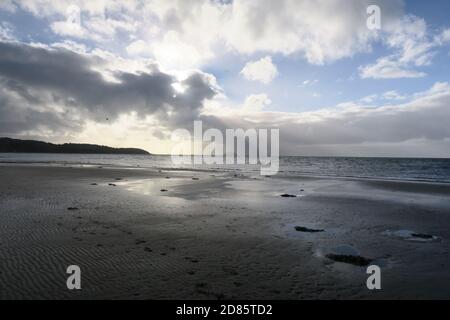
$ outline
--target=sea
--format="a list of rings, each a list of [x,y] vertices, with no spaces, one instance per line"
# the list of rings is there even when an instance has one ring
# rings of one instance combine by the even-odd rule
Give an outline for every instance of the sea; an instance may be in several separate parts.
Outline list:
[[[281,156],[279,160],[279,170],[277,175],[284,176],[344,177],[398,180],[450,183],[450,159],[424,158],[376,158],[354,157],[315,157],[293,156]],[[260,165],[242,164],[209,164],[186,164],[180,165],[174,164],[170,155],[120,155],[98,154],[78,154],[0,153],[0,163],[85,166],[103,166],[137,168],[195,170],[202,170],[214,172],[234,172],[240,174],[255,175],[260,173]]]

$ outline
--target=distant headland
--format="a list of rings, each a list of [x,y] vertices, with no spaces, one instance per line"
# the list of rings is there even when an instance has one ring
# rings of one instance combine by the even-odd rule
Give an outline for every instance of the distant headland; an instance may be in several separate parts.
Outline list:
[[[105,146],[90,144],[78,144],[72,143],[58,144],[54,144],[41,141],[31,140],[24,140],[0,137],[0,153],[50,153],[95,154],[129,154],[150,155],[150,153],[144,150],[136,148],[116,148]]]

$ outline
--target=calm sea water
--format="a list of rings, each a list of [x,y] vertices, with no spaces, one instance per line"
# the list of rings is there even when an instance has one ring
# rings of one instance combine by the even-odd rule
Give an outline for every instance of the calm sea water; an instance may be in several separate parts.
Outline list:
[[[315,176],[350,177],[410,180],[442,182],[450,183],[450,159],[425,159],[403,158],[365,158],[343,157],[292,157],[280,157],[280,164],[279,175],[298,176],[306,175]],[[170,156],[156,155],[111,155],[91,154],[87,155],[79,154],[0,154],[0,163],[28,163],[78,165],[93,165],[172,169],[186,169],[220,171],[227,171],[253,175],[259,173],[260,165],[180,165],[173,164]]]

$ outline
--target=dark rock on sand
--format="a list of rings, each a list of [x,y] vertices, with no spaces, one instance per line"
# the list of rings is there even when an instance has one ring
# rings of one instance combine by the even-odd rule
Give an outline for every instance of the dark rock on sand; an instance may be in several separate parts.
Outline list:
[[[91,183],[92,186],[96,186],[98,184],[96,183]]]
[[[116,184],[111,183],[107,184],[110,186],[114,186],[115,188]]]
[[[358,266],[365,266],[369,265],[372,261],[372,259],[370,259],[360,256],[351,255],[347,255],[335,254],[331,253],[326,255],[326,258],[333,260],[333,261],[347,263]]]
[[[167,192],[169,190],[165,189],[161,189],[160,191],[163,192]]]
[[[307,232],[311,233],[322,232],[325,230],[321,229],[313,229],[299,226],[295,226],[295,230],[301,232]]]
[[[193,263],[198,263],[199,261],[199,260],[192,257],[186,257],[183,259],[185,259]]]
[[[433,235],[426,234],[420,233],[413,233],[410,235],[417,238],[428,239],[433,239]]]
[[[199,180],[199,178],[193,177],[192,180]]]
[[[79,208],[75,207],[68,207],[67,210],[72,211],[79,210]]]
[[[282,194],[281,197],[298,197],[296,195],[286,194]]]

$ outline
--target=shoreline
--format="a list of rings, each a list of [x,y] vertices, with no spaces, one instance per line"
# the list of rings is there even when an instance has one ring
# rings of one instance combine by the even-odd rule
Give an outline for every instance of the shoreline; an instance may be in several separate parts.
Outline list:
[[[221,168],[213,169],[185,168],[179,167],[175,168],[167,167],[150,167],[126,165],[119,165],[99,163],[80,163],[42,162],[29,162],[7,161],[0,161],[0,166],[37,166],[60,167],[64,168],[68,167],[81,168],[96,168],[101,167],[107,169],[141,170],[154,171],[168,171],[218,173],[231,174],[239,174],[247,176],[259,176],[263,177],[263,175],[258,174],[258,170],[250,172],[244,172],[233,169],[227,170],[222,170]],[[420,179],[405,178],[385,177],[359,176],[320,175],[314,174],[306,174],[297,173],[294,175],[283,175],[277,174],[269,177],[285,179],[338,179],[363,181],[384,182],[417,183],[441,185],[445,186],[450,185],[450,181],[444,180]],[[280,171],[280,173],[284,173],[286,171]]]

